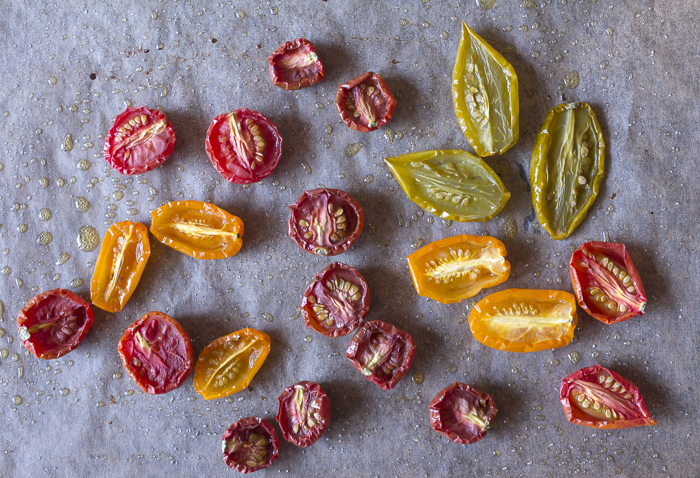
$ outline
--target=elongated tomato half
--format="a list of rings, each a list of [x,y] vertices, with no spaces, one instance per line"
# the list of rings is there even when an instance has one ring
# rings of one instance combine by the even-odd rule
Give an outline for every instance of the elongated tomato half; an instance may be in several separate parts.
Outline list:
[[[508,289],[487,296],[475,305],[469,315],[470,328],[476,340],[494,349],[517,352],[528,352],[537,351],[565,346],[572,340],[577,322],[576,303],[573,295],[564,291],[544,290]]]
[[[307,447],[315,443],[327,430],[330,424],[331,412],[331,404],[328,396],[316,382],[303,381],[286,388],[279,398],[279,405],[277,419],[285,439],[300,447]]]
[[[150,231],[160,242],[182,253],[197,259],[218,259],[234,256],[242,247],[243,223],[241,219],[212,204],[200,201],[189,200],[170,202],[152,211],[152,222]]]

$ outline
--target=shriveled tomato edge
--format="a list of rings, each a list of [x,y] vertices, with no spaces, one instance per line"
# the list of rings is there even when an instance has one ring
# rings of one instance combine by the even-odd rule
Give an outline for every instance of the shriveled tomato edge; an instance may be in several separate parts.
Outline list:
[[[54,295],[73,302],[86,309],[86,319],[80,333],[73,339],[74,343],[70,344],[57,352],[45,352],[41,354],[37,354],[35,345],[31,338],[22,341],[24,347],[37,357],[46,360],[60,358],[78,347],[84,339],[89,331],[93,323],[93,312],[90,303],[71,291],[66,289],[56,288],[39,294],[34,297],[21,309],[17,318],[17,324],[18,330],[28,321],[30,320],[27,314],[31,309],[37,306],[44,300],[50,296]]]
[[[313,445],[328,429],[330,425],[331,413],[331,408],[330,399],[320,386],[319,384],[311,381],[302,381],[285,388],[283,392],[278,398],[279,404],[276,419],[282,432],[284,439],[299,447],[304,448]],[[295,395],[295,386],[302,386],[306,390],[317,395],[317,400],[320,404],[321,413],[326,417],[325,423],[320,426],[318,424],[311,429],[312,433],[302,439],[296,437],[292,430],[289,430],[284,419],[286,412],[284,408],[284,403]]]
[[[270,467],[279,457],[279,440],[275,430],[268,422],[261,418],[257,417],[246,417],[234,423],[224,432],[222,442],[230,439],[239,428],[254,429],[259,426],[263,428],[268,435],[267,438],[272,446],[272,455],[268,455],[269,461],[255,467],[250,467],[244,464],[240,464],[228,459],[227,452],[223,452],[224,463],[230,468],[241,473],[246,474]]]
[[[366,132],[375,131],[387,123],[392,119],[397,101],[389,87],[380,75],[373,72],[367,72],[343,84],[338,86],[335,100],[337,109],[342,121],[350,128],[359,132]],[[387,106],[387,112],[381,119],[377,121],[377,126],[372,128],[367,126],[358,124],[352,121],[353,116],[350,113],[344,106],[345,99],[349,90],[368,80],[372,80],[376,81],[376,86],[380,91],[386,102]]]
[[[298,38],[294,40],[286,42],[276,50],[268,57],[269,69],[269,74],[274,85],[286,90],[297,90],[312,86],[325,78],[325,67],[323,62],[317,52],[313,43],[303,38]],[[318,71],[315,76],[304,78],[298,82],[291,83],[281,80],[276,70],[276,64],[277,58],[291,50],[299,49],[304,46],[309,46],[309,52],[317,55]]]
[[[443,425],[440,415],[441,406],[446,397],[457,389],[461,390],[465,390],[475,395],[481,400],[485,400],[487,403],[483,408],[486,412],[487,419],[491,422],[498,412],[495,402],[492,396],[467,384],[455,382],[438,393],[429,404],[430,426],[437,432],[445,436],[454,443],[466,445],[474,443],[480,440],[486,436],[488,430],[481,430],[478,434],[467,437],[461,436]]]

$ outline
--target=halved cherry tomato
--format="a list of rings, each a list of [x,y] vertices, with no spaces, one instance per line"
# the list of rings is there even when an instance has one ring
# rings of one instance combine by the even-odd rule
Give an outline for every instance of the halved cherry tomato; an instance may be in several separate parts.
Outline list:
[[[217,171],[229,182],[240,184],[248,184],[259,181],[269,176],[277,166],[282,152],[282,139],[275,125],[263,115],[253,110],[241,108],[214,118],[207,132],[205,148],[210,160]]]
[[[182,253],[197,259],[219,259],[233,256],[241,249],[244,228],[242,220],[215,205],[200,201],[188,200],[170,202],[152,211],[152,222],[150,231],[160,242]]]
[[[130,298],[138,284],[150,255],[150,246],[148,236],[148,230],[144,224],[124,221],[111,225],[104,237],[91,282],[91,300],[98,308],[111,312],[121,311]]]
[[[118,350],[127,373],[144,392],[151,394],[160,394],[169,392],[179,387],[192,372],[194,361],[192,344],[189,336],[182,326],[171,317],[161,312],[153,311],[147,313],[128,327],[124,333],[118,345]]]
[[[164,113],[158,110],[145,107],[128,108],[117,117],[105,140],[104,149],[105,160],[116,170],[122,174],[129,175],[144,173],[153,169],[166,161],[174,150],[175,142],[175,134],[173,126],[166,118]]]
[[[286,42],[268,57],[270,77],[275,85],[286,90],[297,90],[311,86],[324,79],[325,71],[323,62],[317,54],[313,43],[300,37],[291,42]]]
[[[394,113],[396,101],[389,87],[380,75],[372,72],[368,72],[346,83],[339,85],[336,94],[336,106],[342,120],[347,126],[356,131],[363,132],[374,131],[390,121]]]
[[[640,277],[623,244],[594,241],[583,243],[573,254],[569,268],[573,286],[579,305],[597,320],[607,324],[621,322],[644,313],[646,307],[647,299]]]
[[[286,388],[279,398],[279,404],[278,413],[276,418],[280,426],[284,439],[300,447],[307,447],[315,443],[327,430],[330,424],[331,410],[330,399],[317,383],[308,381],[303,381]]]
[[[333,256],[341,253],[348,249],[359,236],[363,228],[364,218],[362,207],[347,193],[339,189],[320,188],[303,192],[295,204],[290,205],[289,234],[303,249],[316,255]]]
[[[637,387],[633,383],[614,372],[599,365],[594,365],[577,371],[562,380],[560,392],[560,399],[567,417],[571,423],[602,429],[616,429],[656,425],[656,421],[650,414],[646,404]]]
[[[455,443],[466,445],[474,443],[480,440],[486,435],[490,425],[498,410],[492,397],[485,393],[466,384],[456,382],[441,391],[434,397],[429,406],[431,427],[437,432],[444,435]]]
[[[222,337],[209,344],[201,353],[195,365],[194,386],[196,392],[203,396],[205,400],[215,399],[228,396],[246,388],[261,367],[269,353],[271,340],[267,334],[250,328],[246,328]]]
[[[58,358],[72,351],[80,344],[87,334],[93,323],[93,312],[89,303],[69,290],[58,288],[41,293],[30,300],[20,312],[17,319],[18,334],[25,348],[39,358],[48,360]]]
[[[577,323],[576,304],[574,296],[564,291],[544,290],[508,289],[490,295],[478,302],[469,314],[469,325],[475,339],[485,345],[495,349],[516,352],[530,352],[566,346],[572,340]]]
[[[364,375],[366,379],[374,383],[384,390],[392,389],[406,374],[412,365],[416,350],[416,346],[410,334],[382,321],[376,320],[364,323],[352,339],[346,352],[346,356],[351,362],[354,367]]]
[[[222,448],[225,464],[239,472],[246,474],[267,468],[278,459],[279,440],[273,427],[260,417],[246,417],[231,425],[223,434]]]
[[[492,287],[505,281],[510,275],[510,263],[505,259],[506,249],[502,242],[490,236],[477,236],[464,234],[433,242],[409,255],[407,259],[409,267],[417,293],[445,304],[460,301],[478,294],[483,288]]]
[[[330,265],[318,273],[306,290],[302,300],[301,311],[307,327],[328,337],[334,337],[345,336],[361,325],[367,314],[370,304],[370,297],[368,285],[360,274],[353,267],[337,262]]]

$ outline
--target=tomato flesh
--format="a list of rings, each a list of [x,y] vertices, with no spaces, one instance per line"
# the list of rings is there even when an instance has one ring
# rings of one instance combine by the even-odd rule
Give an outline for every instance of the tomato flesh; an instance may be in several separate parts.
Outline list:
[[[279,398],[279,405],[277,419],[285,439],[300,447],[308,447],[317,441],[327,430],[330,424],[331,410],[330,399],[317,383],[308,381],[303,381],[286,388]]]
[[[223,434],[222,449],[225,464],[239,472],[246,474],[267,468],[278,459],[279,440],[273,427],[264,420],[258,417],[246,417],[231,425]]]
[[[311,86],[324,79],[325,73],[324,65],[317,53],[314,44],[302,37],[291,42],[286,42],[268,57],[270,76],[274,85],[287,90],[297,90]]]
[[[380,75],[372,72],[368,72],[346,83],[339,85],[336,94],[336,106],[342,120],[347,126],[356,131],[367,132],[376,130],[391,120],[395,109],[396,101],[389,87]]]
[[[431,402],[429,406],[431,427],[437,432],[444,435],[455,443],[467,445],[481,440],[487,433],[491,422],[497,413],[495,402],[491,396],[466,384],[455,382],[438,393]]]

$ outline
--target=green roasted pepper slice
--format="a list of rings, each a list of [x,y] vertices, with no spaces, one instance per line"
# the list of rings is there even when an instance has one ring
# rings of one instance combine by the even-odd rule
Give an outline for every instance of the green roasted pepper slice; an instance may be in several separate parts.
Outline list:
[[[605,146],[601,128],[595,115],[590,106],[584,103],[570,103],[559,105],[549,111],[537,136],[532,155],[531,170],[531,185],[533,204],[541,225],[557,240],[566,238],[573,232],[583,219],[595,199],[604,175],[604,158]]]
[[[513,67],[504,57],[487,43],[463,22],[461,37],[453,72],[452,89],[455,111],[461,128],[469,143],[479,156],[484,157],[503,153],[517,142],[519,135],[519,104],[517,76]]]
[[[384,159],[409,199],[425,210],[443,218],[461,222],[489,220],[504,207],[511,195],[494,171],[480,158],[460,150],[429,150]]]

